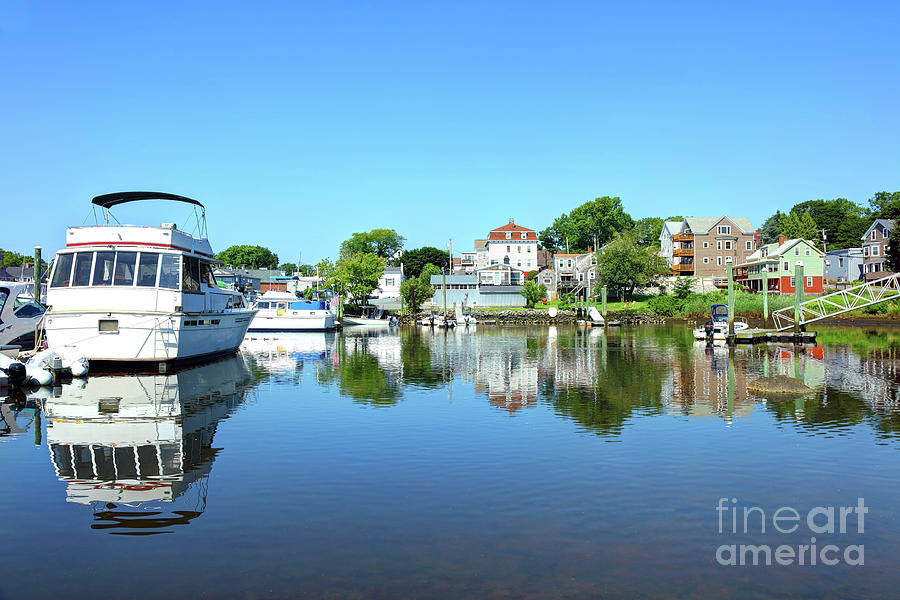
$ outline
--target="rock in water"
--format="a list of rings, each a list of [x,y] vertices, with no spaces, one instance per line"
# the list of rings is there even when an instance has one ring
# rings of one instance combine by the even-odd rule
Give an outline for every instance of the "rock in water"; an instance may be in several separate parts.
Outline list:
[[[772,396],[787,396],[796,397],[805,395],[813,391],[800,380],[782,375],[778,375],[773,377],[760,378],[752,382],[748,385],[748,392],[754,395],[765,397]]]

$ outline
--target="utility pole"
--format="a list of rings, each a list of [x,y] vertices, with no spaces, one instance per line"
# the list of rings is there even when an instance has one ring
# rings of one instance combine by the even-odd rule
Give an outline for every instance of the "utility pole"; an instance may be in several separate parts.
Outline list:
[[[821,235],[821,239],[823,246],[823,252],[827,254],[827,236],[826,231],[828,230],[823,229],[821,231],[820,229]]]

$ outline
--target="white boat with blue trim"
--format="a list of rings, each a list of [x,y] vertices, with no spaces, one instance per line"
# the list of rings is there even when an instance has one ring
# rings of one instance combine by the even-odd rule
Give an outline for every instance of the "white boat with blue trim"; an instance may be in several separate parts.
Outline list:
[[[269,290],[257,299],[254,308],[257,312],[250,325],[249,330],[254,332],[295,331],[327,331],[335,329],[335,315],[326,300],[305,300],[298,298],[294,293]]]
[[[218,264],[206,235],[205,207],[196,200],[171,194],[152,192],[122,192],[95,197],[92,202],[105,211],[104,226],[70,227],[66,234],[66,247],[57,253],[48,289],[45,328],[48,344],[54,351],[75,348],[90,361],[92,372],[106,364],[134,367],[144,363],[181,363],[196,362],[236,352],[256,312],[246,305],[241,294],[217,285],[212,269]],[[143,200],[171,200],[195,205],[198,236],[181,231],[172,223],[153,226],[109,225],[109,210],[116,205]]]

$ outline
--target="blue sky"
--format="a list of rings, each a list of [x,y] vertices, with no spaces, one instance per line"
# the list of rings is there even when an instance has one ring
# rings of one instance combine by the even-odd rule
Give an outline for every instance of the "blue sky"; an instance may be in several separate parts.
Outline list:
[[[808,199],[843,197],[862,203],[877,190],[900,190],[900,46],[897,42],[900,2],[691,3],[361,2],[184,3],[0,2],[0,202],[0,247],[27,252],[37,243],[50,254],[63,243],[65,226],[82,224],[92,196],[112,191],[149,189],[192,196],[207,204],[211,242],[217,251],[235,243],[257,243],[275,250],[283,260],[311,262],[336,254],[339,243],[353,232],[389,226],[407,237],[407,248],[453,242],[454,251],[471,249],[473,240],[512,217],[520,224],[541,230],[560,214],[599,195],[620,196],[634,218],[674,214],[747,216],[758,227],[770,213]],[[185,222],[185,207],[154,203],[115,211],[122,222]]]

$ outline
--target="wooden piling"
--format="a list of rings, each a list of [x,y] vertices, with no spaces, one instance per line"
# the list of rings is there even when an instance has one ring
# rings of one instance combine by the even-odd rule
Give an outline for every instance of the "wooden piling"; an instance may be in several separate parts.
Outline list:
[[[41,257],[41,246],[34,246],[34,271],[33,269],[34,276],[34,285],[33,296],[36,301],[40,302],[41,298],[41,288],[40,283],[42,258]]]
[[[795,286],[794,303],[794,332],[798,334],[801,330],[800,319],[801,321],[801,306],[804,296],[804,271],[802,262],[797,261],[795,267],[794,288]]]

